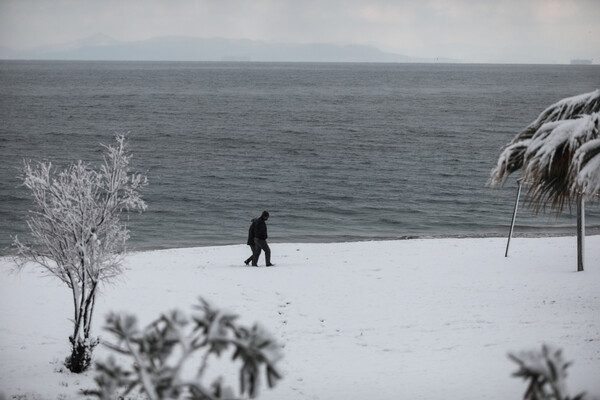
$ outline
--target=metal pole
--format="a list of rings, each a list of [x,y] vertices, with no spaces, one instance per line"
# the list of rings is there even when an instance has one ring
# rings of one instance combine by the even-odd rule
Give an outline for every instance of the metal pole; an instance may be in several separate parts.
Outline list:
[[[584,271],[584,258],[585,248],[584,244],[585,238],[585,203],[584,196],[581,194],[578,200],[577,215],[577,251],[578,255],[577,266],[577,271]]]
[[[522,183],[519,179],[517,182],[518,184],[518,188],[516,197],[515,202],[513,214],[510,228],[508,238],[505,254],[505,257],[508,257],[508,253],[510,242],[512,235],[515,223],[518,206],[521,190]]]

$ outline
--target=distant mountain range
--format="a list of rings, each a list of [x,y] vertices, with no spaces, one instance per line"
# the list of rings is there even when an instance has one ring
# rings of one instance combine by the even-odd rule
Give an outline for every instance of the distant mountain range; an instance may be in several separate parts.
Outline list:
[[[273,43],[243,39],[206,38],[198,38],[178,36],[159,37],[141,41],[123,42],[102,34],[98,34],[81,40],[63,45],[46,46],[24,51],[17,51],[0,47],[0,59],[78,60],[115,60],[148,61],[237,61],[260,62],[383,62],[397,63],[418,62],[456,62],[456,60],[442,59],[425,59],[384,52],[372,46],[360,45],[339,45],[323,43],[305,44]]]

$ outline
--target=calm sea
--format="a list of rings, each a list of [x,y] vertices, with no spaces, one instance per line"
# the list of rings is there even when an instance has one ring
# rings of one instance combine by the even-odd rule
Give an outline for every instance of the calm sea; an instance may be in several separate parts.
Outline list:
[[[140,249],[244,243],[249,221],[263,210],[270,210],[269,230],[271,242],[323,241],[452,236],[504,236],[508,232],[515,195],[514,178],[501,192],[485,186],[501,147],[538,116],[543,109],[562,98],[600,88],[600,66],[383,64],[80,62],[5,62],[0,62],[0,249],[9,245],[12,234],[24,235],[26,214],[32,204],[25,189],[19,186],[18,173],[23,159],[48,160],[59,166],[78,159],[97,163],[102,157],[101,143],[110,143],[116,133],[128,133],[134,169],[146,173],[150,183],[144,193],[148,212],[129,216],[132,248]],[[524,208],[517,218],[516,235],[574,234],[576,209],[558,218],[553,214],[534,216]],[[600,234],[600,207],[595,203],[587,205],[587,232]]]

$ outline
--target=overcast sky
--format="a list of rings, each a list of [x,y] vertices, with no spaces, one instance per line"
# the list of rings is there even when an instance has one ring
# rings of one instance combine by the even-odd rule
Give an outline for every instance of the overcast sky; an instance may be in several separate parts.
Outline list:
[[[416,57],[446,57],[474,62],[551,62],[567,63],[574,58],[592,59],[600,64],[600,0],[219,0],[0,0],[0,45],[15,50],[50,44],[66,43],[101,33],[123,41],[142,40],[160,36],[179,35],[207,38],[215,37],[252,39],[270,42],[302,43],[369,44],[385,51]]]

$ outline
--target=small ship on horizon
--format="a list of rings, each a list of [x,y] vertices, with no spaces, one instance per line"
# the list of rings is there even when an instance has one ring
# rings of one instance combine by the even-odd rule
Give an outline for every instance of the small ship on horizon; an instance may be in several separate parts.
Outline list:
[[[575,65],[590,65],[592,64],[592,60],[590,59],[572,59],[570,63],[570,64]]]

